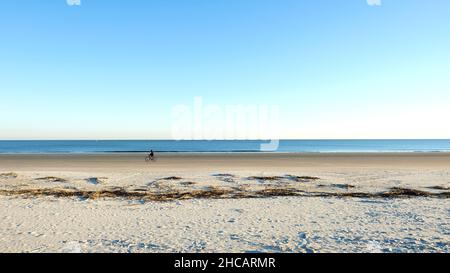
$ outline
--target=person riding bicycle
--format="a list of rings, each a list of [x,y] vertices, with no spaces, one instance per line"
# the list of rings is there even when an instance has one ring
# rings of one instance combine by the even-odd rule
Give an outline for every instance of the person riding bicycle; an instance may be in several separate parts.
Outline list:
[[[152,160],[154,159],[154,154],[153,150],[151,150],[149,155],[149,159]]]

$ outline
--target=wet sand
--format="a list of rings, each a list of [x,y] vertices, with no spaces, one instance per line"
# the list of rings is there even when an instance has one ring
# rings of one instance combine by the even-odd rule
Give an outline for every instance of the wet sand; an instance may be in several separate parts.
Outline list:
[[[155,162],[145,163],[145,154],[114,153],[116,154],[100,154],[22,155],[0,155],[0,171],[12,170],[31,171],[35,169],[44,170],[54,170],[60,168],[72,171],[84,171],[91,168],[104,171],[119,170],[134,170],[145,171],[149,169],[154,170],[200,170],[213,168],[231,170],[254,169],[258,171],[269,168],[275,170],[280,167],[285,170],[292,169],[325,168],[342,168],[346,167],[355,168],[363,167],[380,168],[448,168],[450,164],[450,153],[305,153],[272,153],[227,153],[184,154],[164,153],[158,154]]]

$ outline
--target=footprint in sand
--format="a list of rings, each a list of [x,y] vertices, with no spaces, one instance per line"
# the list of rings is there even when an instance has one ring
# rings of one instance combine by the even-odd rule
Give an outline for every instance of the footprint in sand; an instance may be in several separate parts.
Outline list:
[[[309,253],[313,253],[314,251],[310,248],[308,247],[309,243],[309,240],[307,235],[303,232],[299,232],[298,235],[298,237],[300,241],[298,247],[302,249],[306,252]]]

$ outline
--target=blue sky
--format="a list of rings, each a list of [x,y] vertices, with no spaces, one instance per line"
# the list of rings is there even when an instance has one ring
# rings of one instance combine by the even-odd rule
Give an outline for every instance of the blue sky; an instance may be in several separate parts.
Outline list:
[[[277,105],[280,110],[280,138],[450,138],[450,57],[450,0],[381,0],[381,6],[371,6],[364,0],[81,0],[81,6],[68,6],[65,0],[34,1],[30,0],[3,0],[0,9],[0,139],[171,139],[172,109],[177,104],[192,104],[195,96],[202,97],[203,102],[220,105]]]

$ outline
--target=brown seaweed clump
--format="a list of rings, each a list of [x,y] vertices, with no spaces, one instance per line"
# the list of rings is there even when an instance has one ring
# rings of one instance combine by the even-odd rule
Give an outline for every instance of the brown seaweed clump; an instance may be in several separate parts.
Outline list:
[[[234,183],[235,181],[236,176],[232,174],[215,174],[211,176],[217,177],[220,181],[231,183]]]
[[[383,192],[367,193],[361,192],[339,193],[324,193],[324,196],[335,197],[344,197],[367,198],[402,198],[419,197],[442,198],[450,198],[450,193],[448,192],[435,193],[422,191],[414,189],[402,188],[395,187],[387,191]]]
[[[175,176],[171,176],[169,177],[168,177],[160,179],[161,180],[182,180],[183,178]]]
[[[354,185],[346,184],[332,184],[329,186],[336,188],[342,189],[346,189],[347,190],[351,188],[355,188],[355,186]]]
[[[131,200],[154,201],[169,201],[187,199],[230,199],[253,198],[284,197],[290,196],[313,197],[359,198],[408,198],[417,197],[440,198],[450,198],[450,192],[444,192],[436,193],[404,188],[392,188],[388,191],[371,193],[367,192],[311,192],[285,187],[269,187],[259,190],[251,190],[243,188],[236,189],[232,188],[210,187],[199,190],[170,190],[162,192],[147,191],[143,189],[128,190],[124,188],[116,188],[118,187],[94,191],[62,188],[38,189],[24,189],[0,190],[0,195],[9,196],[18,196],[26,198],[39,197],[74,198],[90,199],[94,200],[102,198],[119,198]]]
[[[308,182],[318,180],[321,178],[310,176],[302,176],[290,175],[286,175],[285,177],[290,180],[297,182]]]
[[[51,176],[46,176],[48,177],[36,178],[35,180],[39,181],[56,182],[67,182],[67,180],[62,178]]]
[[[14,179],[18,177],[18,174],[13,172],[8,172],[10,173],[2,173],[0,174],[0,178],[7,179]]]
[[[211,176],[218,177],[232,177],[232,178],[236,177],[235,175],[231,174],[224,173],[220,173],[218,174],[214,174]]]
[[[267,181],[278,181],[283,179],[285,177],[277,176],[251,176],[246,179],[250,180]]]
[[[440,190],[449,191],[450,189],[450,187],[438,186],[432,186],[428,187],[429,189]]]
[[[307,176],[306,176],[286,175],[284,176],[251,176],[246,179],[251,180],[256,180],[261,182],[268,181],[281,181],[286,179],[289,180],[296,182],[309,182],[321,179],[317,177]]]
[[[381,193],[381,197],[429,197],[433,195],[433,193],[412,189],[404,188],[394,187],[390,189],[390,191],[383,193]]]

